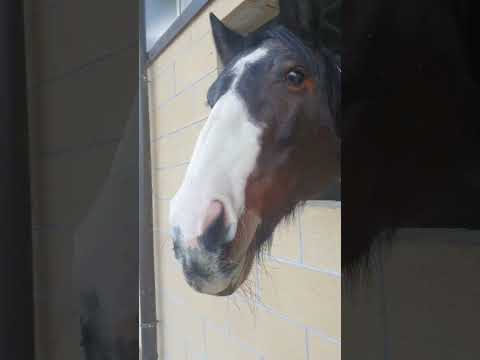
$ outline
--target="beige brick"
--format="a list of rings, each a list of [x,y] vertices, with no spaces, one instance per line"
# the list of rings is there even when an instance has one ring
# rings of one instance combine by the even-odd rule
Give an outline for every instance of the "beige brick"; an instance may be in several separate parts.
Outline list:
[[[332,342],[315,335],[309,334],[309,355],[312,360],[318,359],[327,360],[341,360],[341,345]]]
[[[171,199],[179,188],[183,180],[187,166],[186,165],[173,168],[161,170],[156,171],[156,183],[155,192],[160,199]]]
[[[209,15],[212,11],[218,18],[222,20],[229,14],[245,0],[217,0],[211,2],[192,22],[189,28],[192,34],[192,41],[194,42],[202,38],[207,32],[211,31]]]
[[[176,268],[177,266],[172,247],[171,240],[167,234],[163,234],[159,233],[158,238],[160,246],[158,248],[159,253],[157,255],[162,263],[161,265],[162,269],[169,267]]]
[[[210,111],[210,107],[208,106],[207,97],[208,89],[218,76],[218,71],[213,71],[203,78],[191,88],[192,96],[195,100],[190,104],[195,115],[195,120],[199,120],[205,118],[209,115]]]
[[[154,231],[153,234],[154,239],[153,240],[154,244],[153,245],[154,249],[155,269],[155,276],[158,287],[162,281],[163,273],[163,269],[165,266],[165,261],[168,260],[163,258],[164,254],[164,247],[168,245],[168,237],[164,234]]]
[[[255,297],[255,290],[256,286],[255,279],[255,271],[252,271],[243,286],[233,295],[222,297],[214,297],[207,295],[201,294],[193,290],[188,287],[188,291],[184,292],[187,301],[195,312],[218,327],[225,327],[227,324],[227,318],[232,311],[236,311],[239,303],[246,303],[248,298],[249,303],[252,304]]]
[[[184,278],[181,268],[180,264],[176,264],[173,266],[168,266],[170,267],[163,266],[160,274],[161,276],[158,282],[158,292],[163,298],[167,295],[171,295],[181,300],[185,299],[185,294],[190,291],[194,291],[189,289]],[[166,246],[170,251],[172,246]]]
[[[189,287],[184,277],[181,266],[174,257],[171,241],[166,238],[160,241],[159,254],[156,258],[161,262],[156,280],[157,292],[160,296],[165,297],[171,296],[180,301],[188,305],[190,310],[200,318],[207,319],[213,322],[218,326],[225,326],[225,319],[231,306],[228,297],[214,297],[209,295],[201,294]]]
[[[151,115],[153,118],[153,127],[151,134],[152,140],[174,131],[194,121],[195,115],[190,104],[198,100],[193,98],[191,92],[185,92],[159,107],[152,110]]]
[[[178,165],[189,161],[193,152],[194,147],[200,131],[204,124],[204,121],[185,128],[180,131],[160,139],[155,142],[156,150],[156,163],[154,163],[155,168],[160,168],[174,165]]]
[[[152,229],[156,229],[159,227],[159,223],[157,219],[157,203],[156,205],[157,200],[156,197],[152,196]]]
[[[184,339],[182,336],[182,332],[170,325],[164,326],[160,323],[158,327],[157,336],[157,344],[159,359],[178,360],[187,360],[186,354],[185,343]]]
[[[155,280],[155,284],[157,307],[157,311],[160,311],[161,305],[164,301],[163,297],[165,296],[164,292],[174,279],[179,278],[180,274],[173,274],[173,278],[171,273],[176,271],[173,261],[167,257],[167,252],[173,252],[171,240],[167,234],[156,231],[153,232],[154,252],[154,262]],[[171,282],[167,284],[168,280]]]
[[[248,349],[242,344],[235,339],[227,336],[220,330],[211,326],[207,326],[206,339],[208,359],[211,360],[258,360],[259,358],[257,354],[252,350]]]
[[[155,212],[153,217],[154,219],[154,229],[161,232],[161,233],[166,234],[169,232],[169,204],[170,200],[161,200],[156,198],[152,201],[154,201],[155,207]]]
[[[302,233],[304,245],[304,263],[317,268],[340,272],[341,270],[341,208],[331,208],[312,206],[307,206],[301,218],[302,226]]]
[[[259,270],[260,265],[258,263],[254,263],[250,272],[247,278],[239,289],[238,288],[234,295],[242,298],[240,299],[246,300],[250,302],[254,302],[254,301],[259,299],[258,288],[258,281],[257,281]]]
[[[210,23],[209,16],[211,5],[209,5],[193,20],[189,27],[191,34],[192,42],[196,42],[209,32],[211,29]]]
[[[151,76],[154,78],[160,73],[162,72],[164,67],[168,64],[173,63],[178,57],[182,56],[182,52],[189,48],[191,44],[191,33],[188,27],[180,33],[170,44],[154,61],[149,68]]]
[[[199,350],[190,339],[186,339],[186,348],[187,360],[202,360],[206,359],[206,353]]]
[[[234,308],[230,311],[228,320],[231,334],[249,344],[256,349],[268,359],[284,360],[299,359],[306,359],[305,338],[305,332],[303,328],[279,317],[278,315],[271,313],[260,307],[253,308],[244,302],[239,302],[238,307]]]
[[[178,95],[172,100],[151,111],[152,123],[151,139],[154,139],[184,127],[189,124],[199,121],[208,117],[210,110],[208,106],[206,96],[208,89],[217,76],[217,72],[212,72],[190,88]]]
[[[150,158],[150,163],[151,169],[149,170],[153,170],[155,168],[155,164],[157,164],[157,146],[156,141],[150,141],[150,147],[149,149],[150,153],[148,154]],[[152,121],[150,121],[150,133],[152,130]],[[152,138],[152,133],[151,136]]]
[[[219,327],[223,327],[227,325],[227,319],[229,314],[237,309],[238,304],[242,302],[244,303],[248,301],[252,305],[255,297],[256,282],[255,281],[255,271],[252,271],[247,279],[240,289],[239,289],[232,295],[224,297],[213,297],[204,295],[193,291],[188,294],[188,300],[200,315],[201,313],[204,318],[208,319]]]
[[[200,354],[205,353],[204,338],[203,322],[201,318],[191,310],[188,303],[181,303],[173,301],[166,295],[163,300],[160,311],[157,311],[158,318],[165,324],[167,328],[172,327],[178,333],[180,333],[185,342],[187,354]]]
[[[261,271],[261,294],[262,302],[292,319],[318,330],[336,339],[340,338],[341,302],[341,279],[331,275],[278,262],[270,261],[267,265],[268,272]]]
[[[175,93],[174,72],[174,68],[173,63],[165,65],[162,71],[158,71],[155,76],[151,75],[149,78],[149,94],[150,108],[157,107],[169,99],[173,97]]]
[[[203,318],[207,319],[219,327],[226,327],[226,319],[229,312],[233,306],[232,299],[229,297],[216,297],[199,293],[189,287],[184,280],[186,288],[185,294],[187,301],[192,307],[193,311]]]
[[[176,60],[175,65],[175,77],[176,91],[178,92],[182,90],[210,72],[217,68],[217,55],[213,40],[212,34],[209,32],[195,43]]]
[[[223,20],[224,18],[234,11],[239,6],[247,0],[217,0],[212,3],[212,4],[209,10],[210,13],[210,11],[214,13],[218,18]]]
[[[276,228],[274,235],[272,249],[272,255],[274,256],[296,261],[300,261],[300,234],[299,221],[297,217],[289,223],[283,223]]]
[[[155,286],[155,293],[156,309],[157,313],[161,311],[162,305],[164,301],[164,293],[162,292],[164,284],[163,279],[164,273],[162,267],[163,266],[162,261],[162,249],[166,244],[166,239],[156,232],[153,233],[154,240],[154,244],[153,248],[154,254],[154,264]]]
[[[154,213],[156,210],[156,203],[155,203],[158,197],[157,192],[156,194],[157,184],[158,171],[157,171],[154,169],[152,169],[151,172],[151,181],[152,201],[154,202],[152,202]],[[156,221],[156,219],[153,220]]]

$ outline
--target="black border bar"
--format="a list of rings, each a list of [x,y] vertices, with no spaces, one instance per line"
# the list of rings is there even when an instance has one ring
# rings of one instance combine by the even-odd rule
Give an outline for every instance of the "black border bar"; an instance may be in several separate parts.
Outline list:
[[[34,359],[33,269],[32,258],[32,241],[28,120],[24,20],[23,1],[1,1],[0,6],[0,153],[0,306],[0,359]]]

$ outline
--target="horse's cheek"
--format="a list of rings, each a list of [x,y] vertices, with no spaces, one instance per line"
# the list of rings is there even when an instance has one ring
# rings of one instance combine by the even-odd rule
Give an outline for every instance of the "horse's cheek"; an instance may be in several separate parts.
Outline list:
[[[266,178],[255,178],[257,179],[247,181],[246,192],[246,209],[257,212],[261,216],[263,216],[265,207],[265,192],[268,188],[270,181]]]
[[[257,212],[262,218],[265,214],[274,212],[279,209],[283,208],[295,186],[296,182],[294,178],[286,174],[281,174],[277,173],[263,176],[263,177],[254,181],[247,183],[246,192],[246,209]]]

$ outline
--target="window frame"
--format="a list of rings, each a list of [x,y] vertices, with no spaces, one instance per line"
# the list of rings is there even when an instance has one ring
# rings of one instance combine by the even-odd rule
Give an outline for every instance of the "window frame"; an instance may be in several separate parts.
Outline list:
[[[196,15],[198,15],[211,0],[192,0],[190,4],[186,7],[184,11],[180,13],[164,33],[159,38],[152,47],[146,54],[146,69],[150,66],[165,49],[175,39],[178,34],[186,28]],[[141,32],[143,32],[142,36],[145,36],[146,28]],[[144,16],[143,17],[142,21],[145,22]],[[177,8],[177,13],[180,11]],[[144,1],[142,1],[143,5]]]

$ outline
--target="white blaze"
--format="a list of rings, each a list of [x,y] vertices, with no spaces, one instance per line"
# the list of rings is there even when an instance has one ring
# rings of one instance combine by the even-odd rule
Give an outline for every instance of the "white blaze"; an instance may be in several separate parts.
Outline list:
[[[245,200],[244,196],[247,178],[253,171],[260,148],[259,139],[262,129],[253,123],[245,103],[236,90],[236,86],[245,69],[246,65],[261,59],[267,52],[266,48],[261,48],[238,60],[232,69],[235,76],[230,89],[222,96],[218,100],[212,110],[199,136],[182,185],[170,203],[170,225],[179,227],[182,233],[182,240],[189,241],[201,235],[201,225],[205,217],[206,209],[213,200],[220,200],[224,205],[228,221],[232,225],[232,238],[236,230],[236,223],[244,208]]]

